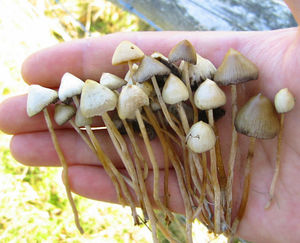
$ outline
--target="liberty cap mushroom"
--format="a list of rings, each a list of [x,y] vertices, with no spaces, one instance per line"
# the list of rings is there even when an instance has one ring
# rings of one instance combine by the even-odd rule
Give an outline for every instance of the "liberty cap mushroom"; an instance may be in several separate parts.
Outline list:
[[[117,97],[115,93],[108,88],[95,81],[91,80],[86,80],[86,81],[83,87],[81,97],[80,108],[83,115],[88,118],[96,116],[100,116],[107,112],[115,109],[117,102]]]
[[[121,64],[126,63],[129,61],[133,61],[140,60],[142,57],[143,59],[144,54],[142,50],[131,42],[125,40],[120,43],[115,50],[112,59],[112,65],[117,65]]]
[[[76,111],[76,110],[73,106],[69,105],[61,104],[57,104],[55,107],[54,119],[57,124],[61,126],[62,125],[64,124],[68,121],[75,115]]]
[[[105,86],[112,90],[116,90],[120,88],[127,83],[126,82],[124,79],[123,79],[113,74],[109,73],[102,73],[100,80],[100,84],[104,85]]]
[[[197,53],[196,55],[197,57],[197,63],[194,65],[188,65],[189,80],[190,80],[192,90],[196,90],[201,83],[207,79],[212,79],[216,70],[216,69],[212,62],[211,62],[207,59],[202,57],[202,56]],[[184,62],[181,62],[180,67],[179,65],[179,70],[183,69]]]
[[[241,203],[239,207],[237,215],[233,223],[232,230],[233,234],[237,231],[238,225],[244,214],[247,204],[249,192],[250,183],[251,179],[251,162],[254,156],[254,150],[255,142],[256,138],[263,139],[272,139],[278,134],[280,125],[278,117],[274,107],[271,101],[260,93],[253,97],[241,108],[237,114],[235,121],[235,126],[237,131],[245,135],[250,137],[250,142],[248,150],[247,161],[244,174],[244,186]]]
[[[176,76],[171,73],[167,79],[163,88],[162,93],[163,100],[168,104],[174,104],[187,100],[189,97],[188,91],[186,87],[182,81]]]
[[[68,72],[64,74],[61,80],[61,83],[58,92],[59,99],[63,102],[67,100],[68,98],[72,98],[74,96],[80,95],[84,83],[82,80],[75,76]]]
[[[193,152],[198,153],[202,153],[210,150],[215,146],[216,138],[213,130],[211,126],[208,124],[202,121],[196,123],[191,127],[189,132],[186,137],[186,141],[188,146]]]
[[[79,221],[78,211],[77,210],[71,193],[68,176],[68,166],[63,153],[57,139],[47,108],[47,106],[55,101],[59,97],[56,91],[43,87],[39,85],[31,85],[29,88],[27,100],[27,114],[31,117],[37,114],[41,111],[43,111],[45,120],[55,149],[60,161],[63,168],[63,180],[65,187],[68,199],[72,208],[73,213],[76,226],[80,232],[80,233],[84,233]]]
[[[57,100],[58,96],[58,95],[56,91],[51,89],[45,88],[39,85],[30,85],[29,88],[27,100],[27,113],[29,117],[31,117],[37,114],[47,107],[50,104]]]
[[[194,103],[193,98],[189,77],[189,72],[188,68],[189,64],[194,65],[197,63],[197,58],[196,51],[192,44],[187,40],[183,40],[173,47],[169,53],[168,58],[171,63],[173,63],[181,60],[184,61],[182,73],[182,77],[187,87],[189,94],[189,99],[192,105],[194,114],[194,123],[197,122],[198,118],[198,111]]]
[[[280,115],[280,126],[277,143],[276,163],[275,170],[272,180],[269,192],[269,199],[266,205],[265,206],[266,209],[270,207],[275,191],[275,186],[277,182],[279,174],[280,168],[281,158],[281,149],[283,130],[284,124],[285,114],[293,109],[295,104],[295,99],[292,93],[286,88],[284,88],[277,92],[274,99],[275,106],[276,110]]]
[[[147,105],[148,107],[149,103],[149,99],[148,97],[143,90],[136,85],[131,85],[129,84],[123,87],[118,100],[118,114],[121,119],[127,119],[128,117],[132,117],[132,114],[135,114],[136,110],[137,110],[143,106]]]
[[[227,52],[220,66],[217,70],[214,75],[214,81],[220,85],[230,85],[231,87],[232,118],[232,135],[230,153],[228,164],[229,166],[227,183],[226,190],[226,196],[228,201],[226,210],[227,212],[226,217],[226,221],[229,225],[231,221],[232,199],[232,191],[233,179],[234,167],[238,144],[238,138],[237,133],[234,126],[234,123],[238,108],[237,107],[237,89],[236,85],[239,83],[246,82],[252,80],[256,80],[258,77],[258,69],[256,65],[238,51],[230,48]]]
[[[170,69],[160,62],[153,58],[149,56],[144,56],[144,57],[141,62],[138,69],[137,70],[133,75],[133,79],[137,82],[142,83],[156,75],[167,75],[171,73]]]

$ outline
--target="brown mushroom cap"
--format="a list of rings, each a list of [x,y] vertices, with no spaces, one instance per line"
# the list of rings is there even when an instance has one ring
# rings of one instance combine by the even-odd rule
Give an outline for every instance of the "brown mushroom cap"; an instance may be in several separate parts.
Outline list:
[[[187,40],[180,41],[177,45],[172,48],[168,56],[169,61],[172,63],[182,60],[195,65],[197,62],[197,58],[195,49],[191,43]]]
[[[228,52],[226,54],[222,63],[215,73],[214,76],[214,81],[216,82],[220,85],[227,85],[240,83],[245,82],[252,80],[256,80],[258,77],[258,69],[255,64],[248,59],[239,52],[231,48],[230,48]]]
[[[130,119],[134,117],[135,117],[135,111],[141,107],[147,105],[148,107],[149,103],[149,99],[148,97],[143,90],[136,85],[133,85],[129,84],[125,86],[124,85],[118,99],[118,114],[121,119],[125,119],[129,118]]]
[[[122,41],[116,48],[112,58],[112,65],[117,65],[121,64],[126,63],[129,61],[136,61],[142,59],[144,55],[143,51],[131,42],[129,41]]]
[[[95,81],[91,80],[86,80],[82,90],[80,105],[80,109],[83,115],[88,118],[101,115],[104,113],[115,109],[117,102],[117,97],[115,93],[105,86]]]
[[[261,94],[258,94],[250,99],[238,112],[235,121],[235,127],[238,132],[244,134],[244,135],[261,139],[271,139],[275,137],[279,132],[280,124],[276,111],[271,101],[267,98]]]
[[[42,111],[45,107],[57,100],[58,96],[57,92],[54,90],[40,86],[41,85],[31,85],[29,88],[27,100],[27,113],[29,117],[31,117],[37,114]]]
[[[156,75],[167,75],[171,72],[170,69],[160,62],[153,58],[149,56],[144,56],[136,72],[134,73],[133,78],[135,81],[140,83],[145,81]]]

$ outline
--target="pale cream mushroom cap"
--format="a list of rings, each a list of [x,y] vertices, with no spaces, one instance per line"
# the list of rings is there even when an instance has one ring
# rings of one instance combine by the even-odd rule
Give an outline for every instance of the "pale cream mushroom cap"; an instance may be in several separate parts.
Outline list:
[[[75,117],[75,123],[77,127],[82,127],[87,126],[92,124],[93,120],[92,118],[88,118],[84,117],[80,109],[77,109]]]
[[[210,125],[202,121],[196,123],[191,127],[189,132],[186,137],[187,146],[194,152],[197,153],[202,153],[210,150],[215,146],[216,138],[216,137],[212,128]]]
[[[77,95],[81,94],[82,88],[84,84],[84,82],[80,79],[68,72],[64,74],[61,80],[61,83],[58,92],[59,99],[62,101],[64,101],[67,99]]]
[[[209,79],[206,79],[197,89],[194,95],[194,100],[195,104],[199,109],[204,110],[214,109],[224,105],[226,102],[226,97],[225,93],[221,90],[215,82]]]
[[[142,89],[135,85],[127,84],[129,85],[123,86],[123,87],[118,100],[118,114],[121,119],[127,119],[127,118],[131,119],[135,113],[137,109],[141,108],[141,107],[146,105],[147,107],[149,104],[149,99],[148,97]]]
[[[54,119],[57,124],[60,125],[60,126],[64,124],[68,121],[75,115],[76,111],[76,110],[73,106],[64,104],[57,104],[55,107]]]
[[[145,81],[156,75],[167,75],[171,72],[170,69],[163,64],[157,60],[149,56],[144,56],[144,57],[141,62],[137,71],[134,73],[133,78],[135,81],[140,83]]]
[[[83,115],[88,118],[96,116],[100,116],[104,113],[115,109],[117,102],[117,97],[115,93],[108,88],[95,81],[91,80],[87,80],[84,85],[82,91],[80,104],[80,108]]]
[[[274,101],[276,110],[279,113],[285,113],[291,111],[294,107],[295,103],[295,99],[292,93],[286,88],[282,89],[275,95]]]
[[[150,97],[154,95],[155,93],[152,83],[150,81],[146,81],[142,83],[136,83],[136,85],[142,89],[148,97]]]
[[[171,73],[167,79],[164,85],[162,92],[162,96],[165,103],[170,104],[175,104],[188,99],[189,97],[188,89],[187,88],[183,82],[176,76]]]
[[[189,77],[191,85],[198,84],[200,84],[200,82],[205,80],[208,79],[212,79],[216,71],[216,67],[208,59],[204,58],[198,54],[197,55],[197,61],[196,65],[188,65],[188,69]],[[183,60],[180,64],[179,69],[181,72],[183,69],[184,62]]]
[[[117,65],[121,64],[126,63],[129,61],[136,61],[142,59],[144,55],[143,51],[131,42],[125,40],[120,43],[115,50],[115,51],[112,58],[112,65]]]
[[[100,84],[101,84],[107,87],[112,90],[115,90],[120,88],[127,83],[125,80],[113,74],[104,72],[106,73],[102,73],[100,80]]]
[[[31,85],[29,87],[27,101],[27,113],[29,117],[31,117],[37,114],[50,104],[54,102],[58,97],[58,95],[56,91],[48,88],[43,87],[39,85]]]

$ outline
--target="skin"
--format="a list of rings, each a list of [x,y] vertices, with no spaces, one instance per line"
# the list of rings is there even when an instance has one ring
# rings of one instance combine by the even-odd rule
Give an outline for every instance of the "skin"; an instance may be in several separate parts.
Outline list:
[[[111,65],[111,58],[115,48],[122,40],[130,40],[138,46],[148,55],[157,50],[167,55],[173,46],[183,39],[187,39],[193,44],[200,55],[209,59],[218,67],[227,51],[231,47],[239,51],[255,63],[260,71],[258,80],[249,82],[238,87],[240,105],[252,96],[260,92],[272,100],[277,91],[285,87],[292,91],[296,99],[300,100],[299,70],[300,43],[298,27],[280,30],[261,32],[176,32],[118,33],[94,39],[79,40],[61,44],[38,52],[29,57],[23,64],[22,72],[24,80],[29,84],[39,84],[46,87],[57,88],[64,73],[69,72],[83,79],[91,79],[98,80],[102,72],[109,72],[119,75],[125,75],[127,66],[123,65],[115,67]],[[294,110],[286,115],[281,156],[282,164],[278,182],[276,186],[274,202],[270,209],[265,210],[264,206],[268,199],[268,192],[275,165],[276,139],[268,140],[257,140],[252,166],[253,177],[251,182],[249,199],[245,214],[239,228],[238,235],[247,240],[255,242],[298,242],[300,238],[300,208],[298,207],[300,199],[300,163],[300,131],[297,127],[300,119],[300,108],[297,101]],[[6,133],[14,135],[11,141],[11,152],[18,161],[26,165],[35,166],[59,166],[59,161],[46,128],[42,114],[29,118],[26,113],[26,95],[8,98],[0,106],[0,130]],[[117,202],[113,186],[97,159],[76,133],[67,126],[59,128],[57,135],[69,165],[70,184],[74,192],[86,197],[102,201]],[[242,175],[249,141],[247,137],[239,134],[240,146],[235,170],[236,174],[234,185],[234,215],[238,209],[237,200],[241,195]],[[227,161],[230,145],[230,103],[224,107],[229,112],[217,123],[220,133],[224,161]],[[169,177],[170,203],[171,210],[184,214],[183,204],[173,168],[171,168]],[[124,169],[114,150],[106,130],[97,131],[98,138],[105,151],[112,159],[120,170]],[[160,179],[163,175],[163,159],[162,150],[156,140],[151,144],[158,158],[161,171]],[[287,1],[297,21],[298,20],[299,2],[295,1]],[[147,183],[150,191],[152,183],[151,162]],[[163,192],[163,181],[161,181],[161,192]],[[224,91],[229,94],[229,89],[225,87]],[[100,120],[97,125],[102,125]]]

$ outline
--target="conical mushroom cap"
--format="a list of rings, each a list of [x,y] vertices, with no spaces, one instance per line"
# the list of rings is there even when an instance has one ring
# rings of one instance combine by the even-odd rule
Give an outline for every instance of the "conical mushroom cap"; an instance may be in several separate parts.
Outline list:
[[[212,62],[211,63],[208,59],[201,57],[198,53],[197,55],[197,61],[196,65],[190,65],[188,66],[188,70],[190,82],[192,87],[196,87],[197,88],[201,82],[207,79],[212,79],[216,70],[216,69]],[[179,68],[181,71],[183,68],[183,66],[184,62],[181,62]]]
[[[195,104],[199,109],[204,110],[214,109],[224,105],[226,102],[226,97],[225,93],[221,90],[215,82],[209,79],[207,79],[199,86],[194,95],[194,100]]]
[[[115,93],[108,88],[95,81],[91,80],[87,80],[84,85],[82,91],[80,104],[80,108],[83,115],[88,118],[95,116],[100,116],[104,113],[115,109],[117,102],[117,97]]]
[[[61,104],[59,104],[55,106],[55,108],[54,119],[57,124],[61,126],[62,125],[68,121],[75,115],[76,111],[76,110],[73,106],[69,105]]]
[[[136,61],[142,59],[144,55],[143,51],[131,42],[129,41],[122,41],[116,48],[112,58],[112,65],[117,65],[121,64],[126,63],[129,61]]]
[[[92,124],[93,120],[92,118],[88,118],[84,117],[80,109],[77,109],[75,117],[75,123],[77,127],[82,127],[87,126]]]
[[[58,95],[56,91],[48,88],[43,87],[39,85],[31,85],[29,88],[27,100],[27,113],[29,117],[31,117],[37,114],[50,104],[54,102],[58,97]]]
[[[282,89],[275,95],[274,101],[276,110],[279,113],[286,113],[290,111],[294,108],[295,103],[295,99],[292,93],[286,88]]]
[[[80,79],[68,72],[64,74],[61,80],[61,83],[58,92],[59,99],[62,101],[64,101],[67,99],[77,95],[81,94],[82,88],[84,84],[84,82]]]
[[[118,99],[118,114],[121,119],[133,118],[132,117],[134,113],[135,115],[135,111],[141,107],[147,105],[148,107],[149,103],[149,99],[142,89],[135,85],[131,85],[129,84],[125,86],[124,85]]]
[[[167,75],[171,73],[170,69],[160,62],[153,58],[148,56],[144,56],[141,63],[140,63],[139,67],[135,73],[134,72],[133,79],[137,82],[143,82],[149,79],[153,76],[158,75]]]
[[[217,70],[214,76],[214,81],[218,83],[220,85],[227,85],[240,83],[245,82],[252,80],[256,80],[258,77],[258,69],[254,63],[253,63],[239,52],[231,48],[230,48],[226,55],[225,56],[223,61],[219,68]]]
[[[186,137],[187,146],[194,152],[197,153],[202,153],[210,150],[215,146],[216,138],[213,130],[211,126],[208,124],[202,121],[196,123],[191,127],[189,132]]]
[[[100,84],[101,84],[107,87],[112,90],[114,90],[118,89],[127,83],[126,82],[124,79],[123,79],[113,74],[109,73],[103,73],[100,79]]]
[[[168,104],[175,104],[188,99],[189,97],[188,89],[187,88],[183,82],[176,76],[171,73],[167,79],[163,88],[162,93],[163,100]]]
[[[263,139],[272,139],[277,135],[279,131],[280,123],[277,114],[273,105],[271,101],[267,98],[261,94],[258,94],[250,99],[238,112],[235,121],[235,127],[238,132],[248,136]]]
[[[172,63],[176,62],[180,60],[183,60],[190,63],[191,64],[195,65],[197,62],[197,58],[195,49],[191,43],[187,40],[180,41],[177,45],[172,48],[168,56],[169,61]]]

